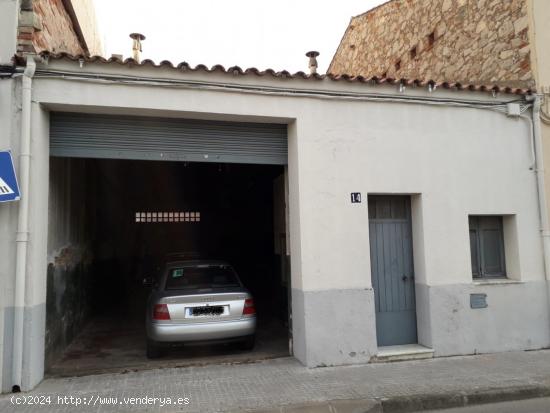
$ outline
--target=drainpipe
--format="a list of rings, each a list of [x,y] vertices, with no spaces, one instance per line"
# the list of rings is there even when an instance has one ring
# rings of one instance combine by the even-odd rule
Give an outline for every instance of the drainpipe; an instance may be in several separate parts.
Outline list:
[[[14,305],[14,326],[12,372],[13,379],[12,392],[21,392],[22,373],[24,326],[25,292],[27,257],[27,249],[29,237],[29,189],[31,154],[31,104],[32,82],[36,67],[34,56],[27,56],[26,65],[22,79],[22,101],[21,124],[21,142],[19,160],[19,172],[21,196],[19,203],[17,236],[16,237],[16,259]]]

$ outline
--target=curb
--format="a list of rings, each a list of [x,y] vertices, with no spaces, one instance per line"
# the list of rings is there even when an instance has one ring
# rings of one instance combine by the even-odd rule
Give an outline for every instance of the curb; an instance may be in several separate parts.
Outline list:
[[[258,409],[244,410],[249,413],[407,413],[469,406],[501,402],[522,400],[545,397],[550,397],[550,385],[535,384],[531,385],[486,389],[472,392],[460,392],[433,394],[416,394],[408,396],[400,396],[384,398],[379,398],[344,400],[334,400],[322,402],[314,402]]]
[[[550,397],[550,386],[539,384],[533,385],[518,386],[481,390],[467,393],[467,392],[432,394],[418,394],[410,396],[403,396],[379,399],[381,407],[381,411],[385,413],[401,413],[428,410],[442,409],[484,404],[528,399],[544,397]]]

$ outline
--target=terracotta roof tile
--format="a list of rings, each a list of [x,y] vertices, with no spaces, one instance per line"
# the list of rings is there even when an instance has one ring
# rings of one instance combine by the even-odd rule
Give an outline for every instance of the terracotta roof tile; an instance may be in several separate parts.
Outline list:
[[[107,58],[96,56],[71,55],[66,53],[57,53],[43,52],[39,55],[44,58],[58,60],[68,59],[74,61],[83,61],[89,63],[116,64],[131,66],[167,67],[179,70],[196,72],[201,71],[208,73],[218,72],[236,75],[243,75],[268,76],[280,78],[314,80],[321,80],[328,79],[334,81],[342,81],[380,85],[382,84],[411,86],[440,88],[482,92],[491,92],[522,95],[534,94],[534,89],[522,88],[516,88],[496,85],[463,84],[459,82],[438,82],[431,80],[396,78],[389,78],[354,76],[343,74],[306,74],[302,70],[293,74],[285,70],[281,71],[275,71],[271,69],[260,70],[254,67],[243,69],[237,65],[227,68],[218,64],[209,68],[203,64],[199,64],[193,67],[186,62],[174,64],[166,59],[157,64],[148,58],[138,63],[130,57],[124,60],[115,57]],[[22,59],[16,55],[15,59],[17,63],[23,64]]]

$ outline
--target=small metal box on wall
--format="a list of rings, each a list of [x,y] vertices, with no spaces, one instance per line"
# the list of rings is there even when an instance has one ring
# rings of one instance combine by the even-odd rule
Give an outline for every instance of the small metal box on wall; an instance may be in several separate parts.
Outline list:
[[[478,293],[474,294],[470,294],[470,307],[473,309],[477,309],[486,308],[488,307],[487,300],[487,294],[481,293]]]

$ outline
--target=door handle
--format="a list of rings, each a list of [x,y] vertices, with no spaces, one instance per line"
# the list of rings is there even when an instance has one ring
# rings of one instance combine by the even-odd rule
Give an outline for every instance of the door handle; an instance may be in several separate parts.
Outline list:
[[[402,277],[402,281],[405,282],[407,281],[408,277],[404,275]]]

